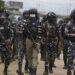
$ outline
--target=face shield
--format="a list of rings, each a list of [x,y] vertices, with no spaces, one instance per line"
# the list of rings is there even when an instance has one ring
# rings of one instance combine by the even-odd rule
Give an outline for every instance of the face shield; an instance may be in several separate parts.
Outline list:
[[[56,23],[57,19],[58,18],[52,16],[48,18],[48,22],[50,23],[54,23],[52,24]]]
[[[7,16],[3,13],[0,13],[0,23],[3,23],[5,21],[6,17]]]

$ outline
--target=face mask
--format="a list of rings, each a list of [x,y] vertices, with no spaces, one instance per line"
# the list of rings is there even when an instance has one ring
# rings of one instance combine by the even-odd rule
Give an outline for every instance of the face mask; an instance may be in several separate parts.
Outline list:
[[[35,18],[37,16],[34,14],[30,14],[30,17]]]

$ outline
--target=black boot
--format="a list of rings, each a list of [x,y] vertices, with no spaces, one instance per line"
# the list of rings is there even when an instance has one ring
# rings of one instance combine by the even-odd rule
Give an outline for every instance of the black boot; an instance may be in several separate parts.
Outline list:
[[[67,75],[71,75],[71,70],[67,70]]]
[[[32,69],[33,68],[29,67],[29,75],[32,75]]]
[[[43,74],[44,75],[48,75],[49,71],[48,73],[49,67],[49,66],[48,62],[45,62],[45,70]]]
[[[34,68],[30,67],[29,70],[29,72],[30,70],[29,75],[36,75],[36,68]]]
[[[75,71],[74,69],[73,75],[75,75]]]
[[[49,69],[49,73],[53,73],[53,69],[51,69],[53,68]]]
[[[4,75],[8,75],[7,71],[8,69],[9,63],[8,65],[6,61],[5,63],[4,66],[5,64],[4,69]]]
[[[4,71],[4,75],[8,75],[8,73]]]
[[[18,74],[19,75],[24,75],[22,72],[22,64],[20,63],[18,63],[18,70],[16,71]]]
[[[33,75],[36,75],[36,68],[33,68]]]
[[[19,74],[17,75],[24,75],[24,73],[23,73],[18,70],[15,71]]]
[[[5,68],[3,73],[5,74],[3,75],[8,75],[7,70],[7,68]]]
[[[53,71],[52,66],[53,68],[52,62],[50,62],[49,67],[49,73],[53,73]]]
[[[67,69],[67,68],[66,64],[63,68],[63,69]]]
[[[25,73],[28,73],[28,62],[26,60],[25,69]]]

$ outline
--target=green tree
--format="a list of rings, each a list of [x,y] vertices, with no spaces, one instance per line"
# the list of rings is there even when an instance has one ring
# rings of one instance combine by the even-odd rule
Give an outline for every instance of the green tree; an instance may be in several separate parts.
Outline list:
[[[3,8],[5,8],[5,4],[3,0],[0,0],[0,9]]]

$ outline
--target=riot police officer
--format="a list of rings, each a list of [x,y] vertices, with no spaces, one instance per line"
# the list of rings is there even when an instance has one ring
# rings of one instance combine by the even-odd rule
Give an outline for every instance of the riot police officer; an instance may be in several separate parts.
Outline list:
[[[71,19],[70,22],[68,22],[64,29],[64,36],[67,41],[68,41],[68,45],[67,56],[67,64],[68,62],[67,66],[68,70],[67,68],[67,75],[72,75],[71,72],[71,68],[72,70],[73,63],[72,63],[75,58],[75,10],[73,10],[70,16]],[[74,75],[75,75],[75,69],[74,71]],[[74,62],[75,64],[75,61]]]
[[[17,53],[16,40],[16,21],[13,21],[11,18],[11,26],[10,26],[13,31],[13,36],[14,34],[13,41],[13,48],[12,57],[14,61],[17,57]]]
[[[68,44],[68,40],[65,39],[64,34],[64,29],[67,24],[69,21],[68,19],[66,22],[66,19],[64,19],[62,25],[61,23],[61,27],[60,32],[62,41],[63,47],[63,55],[64,65],[63,69],[67,69],[67,56]]]
[[[48,75],[48,69],[50,73],[53,73],[53,69],[52,68],[54,64],[55,58],[56,47],[57,37],[57,28],[56,23],[57,17],[55,13],[53,12],[49,12],[47,16],[47,22],[45,23],[44,27],[43,31],[44,29],[43,33],[44,31],[45,45],[45,68],[44,75]]]
[[[37,47],[38,45],[38,43],[40,39],[39,35],[40,36],[39,32],[40,33],[39,31],[38,33],[39,23],[39,19],[37,10],[34,8],[32,9],[30,9],[29,12],[29,21],[25,26],[26,32],[25,30],[26,38],[26,49],[27,57],[29,68],[29,74],[32,75],[36,75],[37,68],[38,60],[38,52],[39,52]]]
[[[40,49],[41,56],[41,60],[44,61],[45,55],[45,50],[44,46],[45,48],[45,43],[43,33],[44,35],[43,30],[43,25],[46,23],[47,19],[47,15],[44,15],[43,18],[42,23],[41,21],[42,27],[42,37],[40,45],[40,47],[41,51]]]
[[[58,23],[58,35],[57,48],[57,58],[60,59],[61,50],[63,49],[62,45],[62,41],[61,30],[62,26],[64,22],[63,19],[60,19]]]
[[[1,10],[0,8],[0,43],[1,47],[0,51],[1,49],[1,54],[3,55],[1,55],[4,65],[4,75],[8,75],[7,71],[8,69],[8,67],[11,61],[11,56],[12,50],[11,45],[12,47],[13,34],[13,32],[10,28],[10,23],[8,19],[9,19],[8,16],[9,18],[9,13],[8,13],[3,9]]]
[[[25,53],[24,52],[25,56],[25,59],[26,61],[24,69],[25,69],[25,73],[28,73],[28,62],[26,52],[26,37],[24,32],[26,31],[24,29],[23,32],[23,42]],[[29,11],[27,10],[26,9],[23,13],[23,17],[24,23],[25,23],[29,22]],[[24,25],[25,25],[26,24],[24,24]]]
[[[22,68],[22,64],[24,56],[25,51],[24,53],[23,39],[23,21],[22,23],[23,18],[21,16],[21,18],[16,25],[16,35],[17,47],[17,51],[18,63],[18,70],[16,71],[18,74],[19,75],[23,75],[24,74]]]

